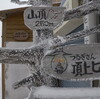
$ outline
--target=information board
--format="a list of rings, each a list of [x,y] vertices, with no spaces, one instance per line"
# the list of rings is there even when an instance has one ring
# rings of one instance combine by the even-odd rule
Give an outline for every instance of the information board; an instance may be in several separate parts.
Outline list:
[[[64,46],[59,50],[45,56],[43,60],[43,68],[45,72],[51,76],[55,77],[59,79],[65,80],[76,79],[85,79],[94,78],[92,79],[99,77],[100,77],[100,44],[86,44],[84,45],[74,45]]]
[[[53,29],[60,25],[63,20],[64,14],[64,9],[66,8],[62,7],[29,7],[31,8],[27,8],[24,12],[24,19],[25,25],[31,29],[31,30],[36,29],[43,29],[48,28],[49,29]]]

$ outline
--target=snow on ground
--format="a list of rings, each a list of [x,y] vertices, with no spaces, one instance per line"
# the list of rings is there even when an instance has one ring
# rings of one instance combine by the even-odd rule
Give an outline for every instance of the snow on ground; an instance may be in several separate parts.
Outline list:
[[[52,88],[44,86],[40,87],[39,87],[34,90],[34,89],[31,91],[30,96],[26,99],[100,99],[100,88],[53,88],[52,86]]]

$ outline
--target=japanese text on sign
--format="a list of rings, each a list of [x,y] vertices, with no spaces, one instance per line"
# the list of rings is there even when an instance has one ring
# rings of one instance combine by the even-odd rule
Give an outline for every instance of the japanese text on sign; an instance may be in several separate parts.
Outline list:
[[[60,22],[60,25],[63,19],[64,8],[62,7],[61,6],[58,10],[58,7],[52,7],[54,8],[49,7],[45,8],[45,7],[36,8],[38,7],[32,8],[33,7],[26,9],[24,13],[24,17],[25,23],[29,28],[33,30],[34,29],[39,29],[40,27],[40,29],[44,28],[48,28],[52,29],[59,25]]]
[[[96,78],[100,76],[100,53],[99,48],[100,50],[100,44],[89,44],[87,45],[79,45],[63,46],[62,49],[64,50],[59,51],[55,51],[51,56],[51,54],[46,56],[43,61],[43,64],[45,72],[54,77],[58,77],[56,78],[64,80],[73,79],[82,79],[86,78],[87,79],[91,78],[92,79]]]
[[[94,53],[89,54],[83,53],[85,54],[78,54],[70,56],[72,59],[72,61],[76,61],[72,64],[73,70],[73,72],[72,73],[76,76],[90,75],[94,73],[96,73],[100,72],[100,62],[95,62],[96,58],[93,54]],[[90,71],[92,72],[89,72]]]

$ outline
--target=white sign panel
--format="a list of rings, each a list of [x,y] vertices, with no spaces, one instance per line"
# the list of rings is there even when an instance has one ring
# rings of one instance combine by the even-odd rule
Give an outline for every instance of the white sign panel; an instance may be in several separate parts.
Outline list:
[[[87,45],[77,45],[65,46],[60,49],[60,51],[56,51],[53,53],[45,56],[45,58],[43,60],[43,67],[46,73],[54,77],[58,77],[56,78],[65,80],[72,79],[78,79],[91,78],[100,77],[100,44],[89,44]]]
[[[31,8],[27,8],[24,12],[24,19],[25,25],[31,29],[31,30],[36,29],[45,29],[43,28],[53,29],[59,25],[63,21],[64,11],[65,8],[63,7],[29,7]]]
[[[49,87],[44,86],[40,87],[37,87],[36,90],[33,89],[30,94],[30,96],[28,96],[28,99],[100,99],[100,88],[61,88]]]

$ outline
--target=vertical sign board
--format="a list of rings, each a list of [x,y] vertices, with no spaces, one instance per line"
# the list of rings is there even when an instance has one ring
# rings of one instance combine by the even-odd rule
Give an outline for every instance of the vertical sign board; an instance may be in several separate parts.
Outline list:
[[[56,51],[50,54],[45,56],[43,60],[43,67],[45,72],[51,76],[56,77],[59,79],[65,80],[76,79],[87,79],[92,78],[92,79],[96,77],[100,77],[100,44],[90,44],[86,45],[75,45],[67,46],[63,46],[60,51]]]
[[[63,21],[64,11],[65,8],[63,7],[29,7],[31,8],[27,8],[24,12],[24,19],[25,25],[31,29],[31,30],[36,29],[43,29],[48,28],[49,29],[53,29],[59,25]]]

